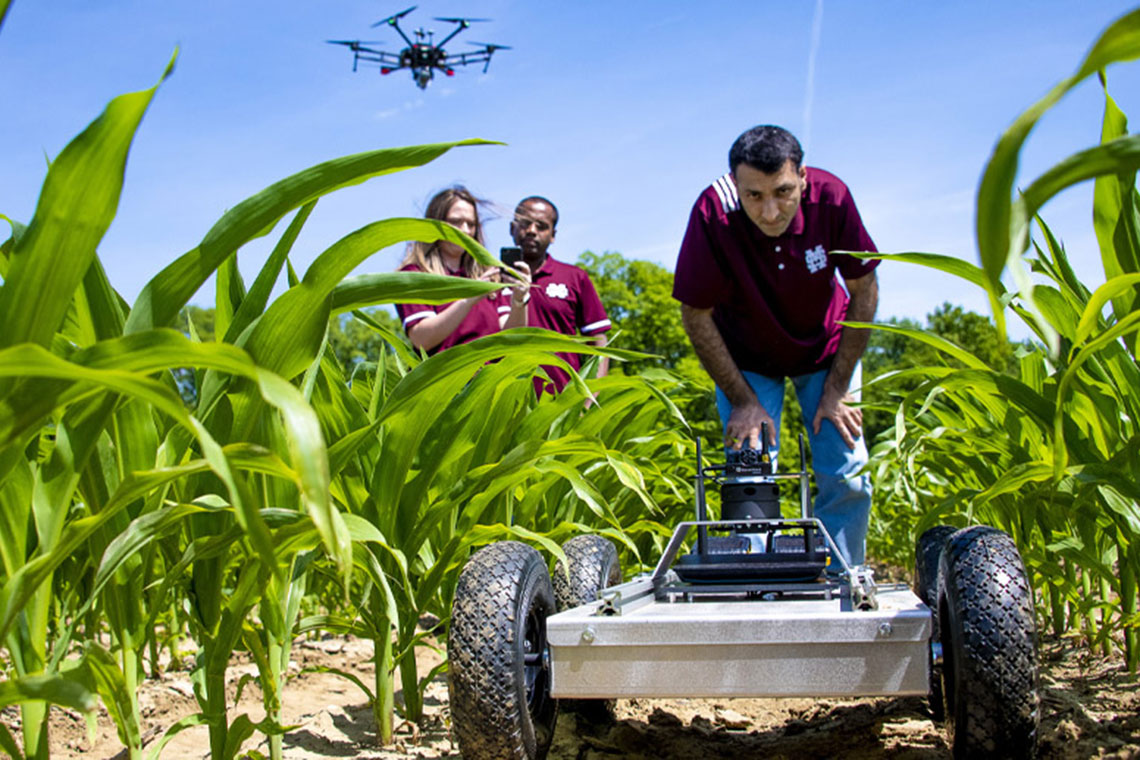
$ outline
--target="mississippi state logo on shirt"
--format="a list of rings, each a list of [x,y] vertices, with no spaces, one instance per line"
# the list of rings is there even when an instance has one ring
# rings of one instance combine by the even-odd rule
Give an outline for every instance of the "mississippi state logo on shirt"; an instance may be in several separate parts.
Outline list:
[[[811,273],[816,273],[825,267],[827,262],[827,255],[825,250],[820,244],[805,252],[805,265]]]
[[[545,292],[548,297],[554,298],[567,299],[569,295],[569,291],[567,285],[562,283],[550,283],[545,287]]]

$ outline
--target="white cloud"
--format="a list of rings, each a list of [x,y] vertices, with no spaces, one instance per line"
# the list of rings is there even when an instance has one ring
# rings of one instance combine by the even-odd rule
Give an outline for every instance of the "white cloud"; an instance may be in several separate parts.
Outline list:
[[[374,120],[381,121],[418,109],[424,106],[425,101],[421,97],[417,99],[405,102],[399,106],[376,112],[373,116]]]

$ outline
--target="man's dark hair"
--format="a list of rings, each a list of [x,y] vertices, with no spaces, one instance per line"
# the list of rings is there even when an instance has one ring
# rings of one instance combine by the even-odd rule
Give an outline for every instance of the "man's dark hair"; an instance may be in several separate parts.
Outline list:
[[[550,206],[553,212],[553,227],[556,228],[558,223],[559,215],[557,207],[548,199],[542,196],[532,195],[520,200],[516,206],[516,210],[529,202],[539,202]]]
[[[782,127],[771,125],[761,125],[752,128],[740,135],[730,149],[729,160],[730,170],[735,174],[736,168],[742,163],[767,174],[776,174],[789,159],[797,170],[801,167],[803,156],[802,148],[795,136]]]

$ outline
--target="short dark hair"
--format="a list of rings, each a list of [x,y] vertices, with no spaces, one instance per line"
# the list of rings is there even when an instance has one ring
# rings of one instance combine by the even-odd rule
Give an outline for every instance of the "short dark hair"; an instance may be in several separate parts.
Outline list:
[[[803,159],[803,150],[795,136],[782,127],[771,125],[760,125],[749,129],[738,137],[729,151],[729,161],[730,171],[734,173],[739,165],[744,163],[757,170],[769,174],[776,174],[789,159],[797,170],[801,167]]]
[[[532,195],[520,200],[516,206],[516,210],[529,202],[539,202],[550,206],[553,212],[553,227],[556,228],[559,217],[559,213],[557,207],[548,199],[542,196]]]

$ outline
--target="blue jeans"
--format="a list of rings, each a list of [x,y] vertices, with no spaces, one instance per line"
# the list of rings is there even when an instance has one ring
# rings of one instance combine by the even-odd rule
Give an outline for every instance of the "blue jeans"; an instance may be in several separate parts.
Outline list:
[[[865,547],[871,501],[871,485],[868,475],[860,472],[868,459],[864,437],[857,438],[855,450],[848,448],[833,423],[827,419],[822,420],[819,435],[812,432],[812,422],[820,400],[828,370],[791,378],[803,412],[803,418],[810,444],[812,464],[817,490],[814,502],[814,515],[822,521],[849,565],[862,565],[865,561]],[[774,420],[778,434],[781,418],[785,388],[784,378],[773,378],[750,372],[742,372],[761,405]],[[717,407],[723,426],[727,425],[732,406],[718,386],[716,394]],[[774,462],[778,446],[772,452]]]

